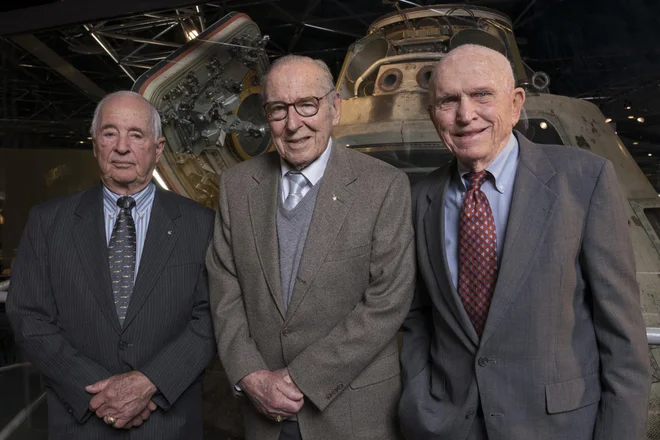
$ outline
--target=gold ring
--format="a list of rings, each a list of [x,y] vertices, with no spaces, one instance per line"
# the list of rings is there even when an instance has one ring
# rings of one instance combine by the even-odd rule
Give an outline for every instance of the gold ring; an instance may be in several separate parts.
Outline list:
[[[279,415],[277,415],[275,419],[276,422],[278,423],[282,422],[283,418]]]
[[[105,423],[110,425],[114,425],[115,424],[117,420],[113,417],[108,415],[107,414],[104,418]]]

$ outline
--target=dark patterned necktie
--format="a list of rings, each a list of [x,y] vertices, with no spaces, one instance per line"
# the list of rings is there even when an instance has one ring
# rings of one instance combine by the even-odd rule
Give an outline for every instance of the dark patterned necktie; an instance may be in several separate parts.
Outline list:
[[[461,208],[459,242],[459,263],[458,290],[463,305],[479,337],[483,334],[484,329],[493,293],[497,279],[497,239],[494,219],[490,205],[485,194],[481,189],[482,184],[487,180],[488,175],[486,171],[471,173],[467,175],[470,184],[470,188],[465,195]]]
[[[122,197],[117,200],[117,205],[121,208],[114,226],[108,247],[108,254],[114,300],[120,324],[123,325],[133,288],[134,283],[136,252],[136,233],[134,221],[131,212],[136,203],[132,197]]]

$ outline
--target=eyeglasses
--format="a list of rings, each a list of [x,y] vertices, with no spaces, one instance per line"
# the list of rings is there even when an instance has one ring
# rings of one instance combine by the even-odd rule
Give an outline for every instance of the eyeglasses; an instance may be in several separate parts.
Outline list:
[[[293,106],[298,114],[303,117],[310,117],[316,115],[319,109],[319,102],[335,90],[332,89],[320,97],[306,97],[299,99],[292,103],[289,103],[281,101],[274,101],[265,103],[263,107],[269,120],[274,121],[279,121],[285,119],[288,115],[289,107]]]

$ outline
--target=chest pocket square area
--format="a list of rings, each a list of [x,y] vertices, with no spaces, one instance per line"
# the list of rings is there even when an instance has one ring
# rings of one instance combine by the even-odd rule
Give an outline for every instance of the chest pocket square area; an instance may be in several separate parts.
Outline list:
[[[335,261],[344,260],[361,256],[370,254],[371,248],[371,243],[347,249],[334,250],[334,249],[329,252],[326,258],[326,261]]]

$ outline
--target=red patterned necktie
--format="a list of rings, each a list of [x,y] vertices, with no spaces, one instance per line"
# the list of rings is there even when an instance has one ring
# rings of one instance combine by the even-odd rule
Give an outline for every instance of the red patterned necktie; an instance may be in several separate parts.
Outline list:
[[[459,246],[459,261],[458,292],[464,307],[477,333],[481,337],[484,329],[493,293],[497,279],[497,236],[492,211],[486,195],[481,189],[482,184],[487,180],[488,174],[485,170],[478,173],[471,173],[466,176],[470,183],[470,187],[463,200],[460,219]]]

